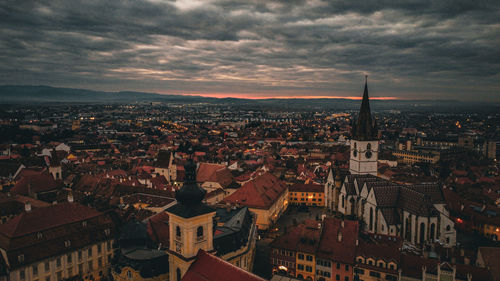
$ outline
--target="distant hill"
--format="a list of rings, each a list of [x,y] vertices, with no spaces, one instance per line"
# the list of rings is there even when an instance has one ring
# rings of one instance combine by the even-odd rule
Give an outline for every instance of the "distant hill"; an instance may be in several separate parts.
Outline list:
[[[274,99],[259,99],[255,100],[235,98],[214,98],[197,96],[167,95],[154,93],[136,92],[128,91],[114,92],[96,91],[83,89],[63,88],[43,86],[0,85],[0,104],[26,104],[69,103],[89,104],[102,103],[141,103],[158,102],[181,103],[200,103],[225,104],[247,106],[258,108],[295,109],[326,109],[355,110],[359,109],[360,100],[338,99],[282,99],[278,98]],[[437,108],[451,110],[463,110],[463,108],[480,107],[484,108],[485,104],[477,103],[468,103],[451,100],[434,100],[436,101],[422,100],[415,101],[407,100],[372,100],[371,105],[374,110],[391,110],[389,109],[401,110],[410,109],[420,111],[431,111]],[[498,109],[499,104],[487,104],[488,107]]]

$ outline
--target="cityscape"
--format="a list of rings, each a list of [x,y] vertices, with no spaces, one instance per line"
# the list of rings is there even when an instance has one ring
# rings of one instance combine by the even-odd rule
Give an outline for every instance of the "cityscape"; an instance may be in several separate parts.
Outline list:
[[[141,0],[108,2],[92,1],[29,1],[0,3],[0,46],[0,239],[0,281],[347,281],[500,281],[500,59],[498,51],[500,4],[493,1],[464,2],[402,1],[395,3],[308,0],[298,1]]]

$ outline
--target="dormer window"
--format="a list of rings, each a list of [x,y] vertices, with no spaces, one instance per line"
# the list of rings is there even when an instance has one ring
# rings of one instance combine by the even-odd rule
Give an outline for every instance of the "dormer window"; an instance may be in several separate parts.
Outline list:
[[[110,234],[110,229],[105,229],[105,231],[104,231],[106,236],[109,236]]]
[[[37,238],[40,239],[44,238],[43,237],[43,234],[40,232],[37,233]]]
[[[18,262],[22,263],[23,261],[24,263],[24,255],[22,254],[18,256]]]
[[[71,241],[70,240],[66,240],[65,243],[65,247],[68,248],[71,246]]]
[[[87,227],[87,221],[83,221],[82,224],[83,227]]]

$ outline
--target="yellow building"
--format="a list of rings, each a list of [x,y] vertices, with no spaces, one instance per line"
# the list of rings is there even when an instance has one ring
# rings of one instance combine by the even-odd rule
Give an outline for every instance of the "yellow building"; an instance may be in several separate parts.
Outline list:
[[[392,153],[392,155],[396,157],[400,162],[408,164],[423,163],[429,163],[434,164],[438,162],[440,158],[440,153],[435,151],[421,151],[397,150]]]
[[[296,259],[296,275],[298,278],[302,278],[308,280],[309,277],[311,281],[312,280],[315,280],[315,275],[316,271],[315,266],[316,264],[315,257],[314,253],[301,252],[297,252]]]
[[[288,189],[286,185],[275,176],[268,172],[266,172],[247,182],[233,193],[225,198],[222,202],[223,204],[247,206],[251,211],[257,215],[257,224],[259,229],[266,230],[275,223],[288,207]]]
[[[289,187],[289,200],[290,204],[302,205],[311,206],[321,206],[321,207],[325,206],[324,186],[315,184],[295,184]]]

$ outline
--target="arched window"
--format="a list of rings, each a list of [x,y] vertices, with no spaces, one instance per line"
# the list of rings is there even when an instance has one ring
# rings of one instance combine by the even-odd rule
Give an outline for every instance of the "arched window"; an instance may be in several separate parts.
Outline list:
[[[176,271],[176,281],[181,281],[181,272],[179,268],[177,268]]]
[[[358,143],[354,142],[354,149],[357,149],[357,144]]]
[[[200,225],[197,229],[197,238],[198,240],[202,239],[204,235],[203,231],[203,227],[201,226]]]
[[[369,230],[372,231],[373,227],[373,208],[370,208],[369,219]]]
[[[367,146],[366,150],[367,148],[367,150],[371,150],[371,143],[368,143]]]
[[[425,240],[425,223],[422,222],[420,225],[420,243],[423,244]]]
[[[432,242],[435,238],[435,225],[433,222],[430,227],[430,238]]]
[[[181,230],[179,226],[176,226],[176,237],[179,238],[181,237]]]
[[[410,240],[411,234],[411,226],[409,218],[406,218],[405,231],[405,238],[406,240]]]

